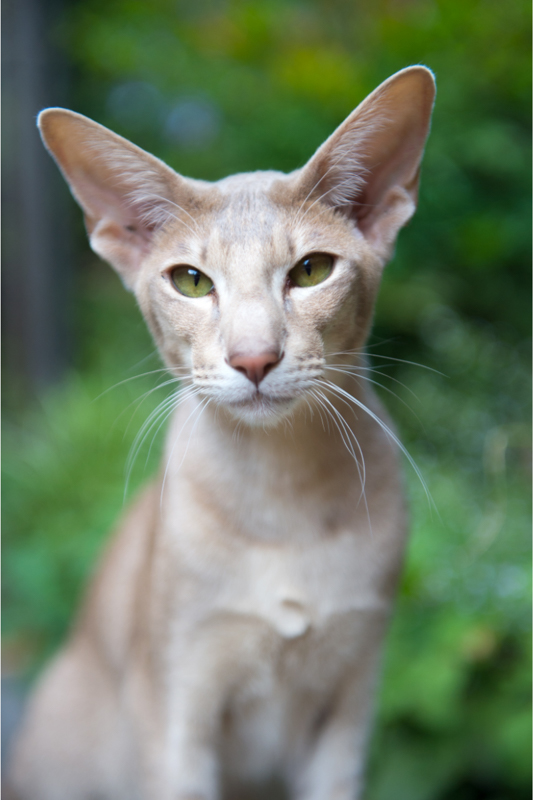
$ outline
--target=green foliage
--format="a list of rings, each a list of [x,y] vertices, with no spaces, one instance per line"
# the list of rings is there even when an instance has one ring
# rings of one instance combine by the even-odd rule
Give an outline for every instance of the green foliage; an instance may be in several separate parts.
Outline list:
[[[136,375],[157,370],[161,366],[134,303],[104,265],[95,265],[83,281],[84,299],[81,304],[79,321],[85,347],[80,355],[80,369],[42,398],[39,406],[3,420],[4,459],[3,476],[3,590],[4,598],[3,631],[5,638],[40,660],[58,645],[71,618],[73,609],[101,548],[122,507],[126,483],[125,459],[141,425],[158,402],[168,395],[168,386],[151,392],[167,373],[159,371],[137,380]],[[128,485],[133,492],[141,480],[152,474],[158,460],[157,446],[146,463],[147,448],[140,453]]]
[[[215,179],[236,171],[299,167],[367,93],[394,71],[412,63],[425,63],[435,71],[439,87],[434,122],[424,164],[419,213],[400,239],[396,259],[385,273],[370,350],[385,399],[431,491],[438,512],[433,511],[408,464],[413,529],[402,587],[385,661],[383,689],[370,765],[368,800],[518,800],[530,796],[530,609],[529,374],[530,261],[529,164],[530,64],[529,3],[488,0],[373,0],[252,1],[86,0],[71,5],[56,33],[76,68],[76,95],[71,107],[101,121],[195,178]],[[4,418],[4,624],[7,643],[25,642],[37,662],[63,635],[83,583],[122,504],[126,455],[137,431],[160,395],[154,391],[127,427],[138,397],[157,383],[158,375],[128,382],[102,395],[114,383],[159,366],[150,344],[136,310],[115,279],[91,260],[85,266],[78,306],[80,348],[75,373],[43,398],[40,406]],[[132,480],[133,488],[143,479],[145,450]],[[446,376],[398,361],[396,357],[428,365]],[[152,451],[146,473],[158,461]]]
[[[290,170],[301,165],[362,98],[391,73],[411,63],[425,63],[436,72],[438,91],[433,130],[425,161],[419,217],[415,229],[404,236],[395,272],[425,274],[426,283],[456,309],[524,332],[529,329],[530,85],[529,5],[522,0],[509,4],[486,0],[464,4],[447,0],[369,3],[288,1],[211,3],[183,3],[92,0],[74,8],[66,26],[65,42],[82,73],[78,109],[92,115],[168,161],[177,170],[194,177],[214,179],[236,171],[272,168]],[[193,122],[183,105],[192,102],[204,108],[206,126],[200,136],[175,135],[171,120],[182,120],[182,135]]]

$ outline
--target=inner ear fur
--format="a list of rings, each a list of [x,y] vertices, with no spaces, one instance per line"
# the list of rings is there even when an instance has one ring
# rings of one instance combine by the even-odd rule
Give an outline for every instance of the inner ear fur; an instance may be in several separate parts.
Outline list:
[[[83,210],[92,249],[116,269],[128,287],[132,288],[143,260],[149,252],[155,232],[172,216],[177,214],[176,199],[182,205],[187,202],[188,183],[161,161],[130,142],[84,116],[65,109],[52,108],[42,111],[38,119],[38,125],[45,145],[54,158],[68,183],[73,195]]]
[[[338,209],[353,219],[379,256],[384,260],[390,257],[398,231],[412,216],[416,207],[421,162],[428,133],[435,94],[435,82],[431,70],[421,66],[413,66],[398,72],[383,83],[361,103],[318,150],[301,172],[300,189],[312,202],[319,201]]]

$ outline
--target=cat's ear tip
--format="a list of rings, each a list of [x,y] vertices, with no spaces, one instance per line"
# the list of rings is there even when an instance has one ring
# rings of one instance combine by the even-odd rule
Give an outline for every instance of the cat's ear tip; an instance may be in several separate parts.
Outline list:
[[[50,107],[41,110],[37,116],[37,126],[40,128],[45,124],[51,119],[59,115],[68,114],[73,113],[66,109],[58,107]]]
[[[43,138],[46,138],[47,134],[50,134],[56,124],[65,113],[70,113],[65,109],[52,107],[41,110],[37,117],[37,126]]]
[[[71,110],[59,107],[50,107],[42,110],[37,116],[36,124],[42,135],[52,130],[56,126],[68,121],[91,122],[87,118],[80,114]]]
[[[406,80],[410,82],[414,81],[424,85],[427,90],[435,94],[436,86],[436,77],[434,71],[425,65],[420,64],[416,64],[407,67],[399,71],[392,75],[389,81],[393,82]]]
[[[42,110],[37,117],[37,126],[46,148],[58,156],[65,146],[69,146],[81,137],[85,136],[87,131],[95,128],[96,124],[82,114],[60,107],[50,107]]]
[[[417,64],[405,68],[395,73],[382,83],[370,97],[374,96],[387,98],[387,102],[406,107],[414,103],[417,107],[421,104],[427,113],[431,113],[436,93],[436,82],[434,72],[425,65]]]
[[[434,81],[435,79],[435,73],[431,68],[424,64],[414,64],[408,66],[401,70],[396,74],[405,73],[419,73],[420,75],[424,75]]]

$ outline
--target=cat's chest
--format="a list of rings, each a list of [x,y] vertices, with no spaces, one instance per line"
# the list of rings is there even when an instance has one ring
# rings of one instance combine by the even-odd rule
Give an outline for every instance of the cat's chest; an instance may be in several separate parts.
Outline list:
[[[325,626],[331,618],[349,611],[383,608],[383,599],[375,582],[368,578],[378,567],[369,547],[358,547],[352,536],[344,534],[331,541],[309,544],[305,547],[275,547],[255,546],[242,555],[240,562],[234,570],[232,580],[224,582],[217,598],[217,606],[243,614],[255,614],[267,621],[284,637],[289,638],[300,636],[309,630]]]
[[[249,475],[237,473],[237,467],[229,463],[225,468],[210,472],[207,459],[179,481],[167,507],[167,538],[187,588],[179,602],[191,603],[192,617],[230,614],[264,620],[283,637],[289,639],[301,636],[311,629],[324,629],[332,618],[353,611],[377,610],[386,607],[391,593],[389,576],[393,575],[403,541],[403,519],[401,498],[387,470],[380,470],[380,491],[376,490],[378,473],[367,476],[366,492],[363,500],[357,472],[348,481],[346,471],[331,463],[329,477],[317,480],[319,468],[306,466],[302,457],[291,471],[269,464],[267,469]],[[296,486],[294,474],[308,478]]]
[[[323,630],[337,617],[353,611],[377,611],[386,609],[388,592],[384,590],[387,560],[376,548],[370,533],[356,537],[348,531],[324,541],[310,542],[306,545],[269,544],[239,540],[226,547],[221,542],[201,543],[180,542],[179,557],[182,574],[188,589],[185,594],[193,616],[219,618],[230,617],[253,618],[266,623],[285,639],[297,638],[312,630]]]

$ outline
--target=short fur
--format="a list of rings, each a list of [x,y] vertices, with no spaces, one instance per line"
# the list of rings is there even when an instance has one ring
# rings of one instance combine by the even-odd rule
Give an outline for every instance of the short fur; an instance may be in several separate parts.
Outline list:
[[[236,175],[213,184],[182,178],[157,159],[87,118],[62,108],[43,111],[38,120],[42,136],[83,210],[93,250],[113,265],[136,296],[168,370],[186,386],[175,405],[161,477],[133,504],[104,558],[68,643],[45,673],[35,693],[12,761],[11,782],[22,800],[214,800],[276,776],[295,800],[353,800],[359,796],[381,644],[397,581],[405,539],[405,510],[390,422],[366,380],[364,351],[382,268],[391,255],[397,233],[415,211],[419,170],[434,98],[432,72],[419,66],[401,71],[385,82],[350,115],[303,168],[286,176],[275,171]],[[316,251],[334,256],[334,269],[324,282],[308,288],[291,285],[286,276],[301,258]],[[213,279],[215,291],[196,300],[178,293],[169,276],[176,265],[189,263]],[[247,364],[265,357],[271,358],[260,380],[247,374]]]

